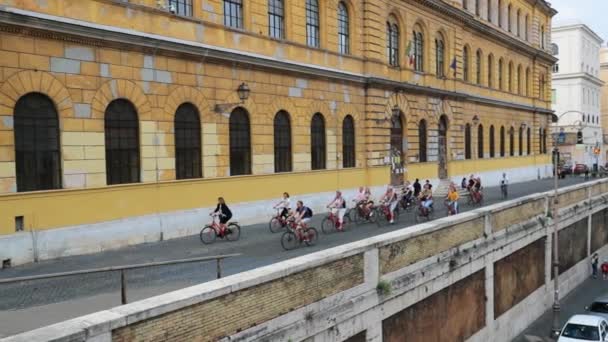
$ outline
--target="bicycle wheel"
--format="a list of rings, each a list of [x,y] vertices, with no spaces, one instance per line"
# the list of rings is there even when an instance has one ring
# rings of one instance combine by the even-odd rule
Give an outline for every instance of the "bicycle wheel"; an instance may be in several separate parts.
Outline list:
[[[334,232],[335,228],[334,222],[328,217],[325,217],[322,222],[321,227],[322,225],[322,230],[324,234],[329,234],[333,232]]]
[[[299,244],[299,241],[295,233],[291,231],[287,231],[282,235],[281,240],[281,244],[284,250],[286,250],[286,251],[295,249]]]
[[[378,208],[375,213],[374,216],[376,216],[376,224],[379,226],[377,227],[382,227],[388,224],[388,219],[383,209],[379,208]]]
[[[358,207],[354,209],[352,209],[349,213],[349,219],[357,224],[358,224],[362,223],[363,219],[360,215]]]
[[[283,229],[283,225],[279,219],[275,217],[271,219],[269,223],[269,229],[272,233],[276,233]]]
[[[238,224],[234,223],[230,223],[227,227],[226,238],[229,241],[237,241],[240,237],[240,227]]]
[[[201,230],[200,234],[200,238],[202,243],[207,244],[213,243],[216,239],[217,236],[214,228],[210,226],[206,226]]]
[[[305,241],[305,242],[307,246],[315,246],[318,240],[318,234],[317,230],[313,227],[310,227],[306,229],[303,234],[309,239]]]
[[[349,215],[345,215],[343,219],[343,227],[342,227],[344,231],[348,230],[350,227],[352,223],[352,221]]]

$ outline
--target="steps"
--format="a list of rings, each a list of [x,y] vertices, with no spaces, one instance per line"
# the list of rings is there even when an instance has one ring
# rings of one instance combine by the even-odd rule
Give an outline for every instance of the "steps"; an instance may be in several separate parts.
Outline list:
[[[450,183],[451,185],[451,180],[447,179],[442,179],[436,189],[434,189],[433,193],[433,197],[437,199],[440,198],[445,198],[448,193]],[[457,189],[461,199],[462,198],[468,195],[468,191],[465,189],[461,189],[460,184],[456,184]]]

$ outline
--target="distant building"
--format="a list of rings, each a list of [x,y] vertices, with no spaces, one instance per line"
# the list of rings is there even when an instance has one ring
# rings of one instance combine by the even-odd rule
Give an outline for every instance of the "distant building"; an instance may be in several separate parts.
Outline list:
[[[601,89],[600,99],[604,99],[608,98],[608,48],[604,47],[600,49],[600,78],[604,83]],[[605,159],[603,160],[608,161],[608,100],[600,101],[602,130],[603,139],[603,143],[602,154]]]
[[[555,113],[559,119],[553,133],[562,137],[558,141],[560,146],[561,160],[573,163],[583,163],[591,167],[595,164],[603,164],[606,159],[605,154],[601,152],[603,146],[602,129],[600,113],[600,92],[604,83],[600,78],[600,65],[599,60],[600,48],[603,42],[601,38],[587,26],[580,22],[554,26],[552,30],[552,43],[553,54],[560,60],[554,65],[552,80],[552,102]],[[582,133],[582,142],[579,133]]]

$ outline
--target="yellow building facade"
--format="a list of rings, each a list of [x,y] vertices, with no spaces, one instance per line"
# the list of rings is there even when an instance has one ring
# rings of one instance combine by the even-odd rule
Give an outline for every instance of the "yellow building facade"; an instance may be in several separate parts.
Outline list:
[[[108,249],[129,244],[196,233],[218,196],[224,196],[242,222],[263,222],[272,214],[271,203],[285,190],[320,211],[337,188],[351,195],[358,186],[371,186],[378,195],[387,184],[400,184],[407,179],[456,180],[475,172],[491,186],[506,169],[513,182],[535,179],[551,174],[546,131],[551,120],[549,74],[555,59],[549,54],[551,17],[556,13],[545,1],[519,0],[404,0],[396,1],[374,0],[90,0],[38,1],[0,0],[0,235],[0,258],[21,262]]]

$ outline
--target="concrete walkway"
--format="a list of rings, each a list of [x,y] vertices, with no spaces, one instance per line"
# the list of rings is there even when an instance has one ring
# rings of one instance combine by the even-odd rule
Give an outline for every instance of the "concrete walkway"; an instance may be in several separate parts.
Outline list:
[[[243,227],[240,240],[236,242],[219,241],[212,245],[202,245],[198,236],[194,236],[150,244],[140,245],[109,252],[51,260],[0,271],[0,279],[101,267],[198,257],[202,256],[238,253],[243,255],[224,261],[224,275],[230,275],[321,250],[407,227],[415,224],[413,213],[404,213],[395,225],[379,228],[374,223],[353,227],[347,232],[323,235],[320,228],[321,216],[315,216],[312,225],[318,228],[320,235],[318,244],[314,247],[297,249],[286,253],[280,245],[281,233],[273,234],[269,231],[267,223]],[[83,277],[69,277],[0,287],[0,337],[7,336],[89,313],[120,305],[119,278],[117,272]],[[129,302],[215,279],[215,263],[207,263],[151,268],[127,273]],[[552,179],[509,185],[510,199],[552,189]],[[484,189],[485,205],[501,202],[499,187]],[[566,186],[582,183],[584,179],[576,177],[560,180],[560,186]],[[445,216],[443,205],[438,200],[435,217]],[[461,211],[471,210],[461,203]],[[273,212],[269,208],[269,219]]]

